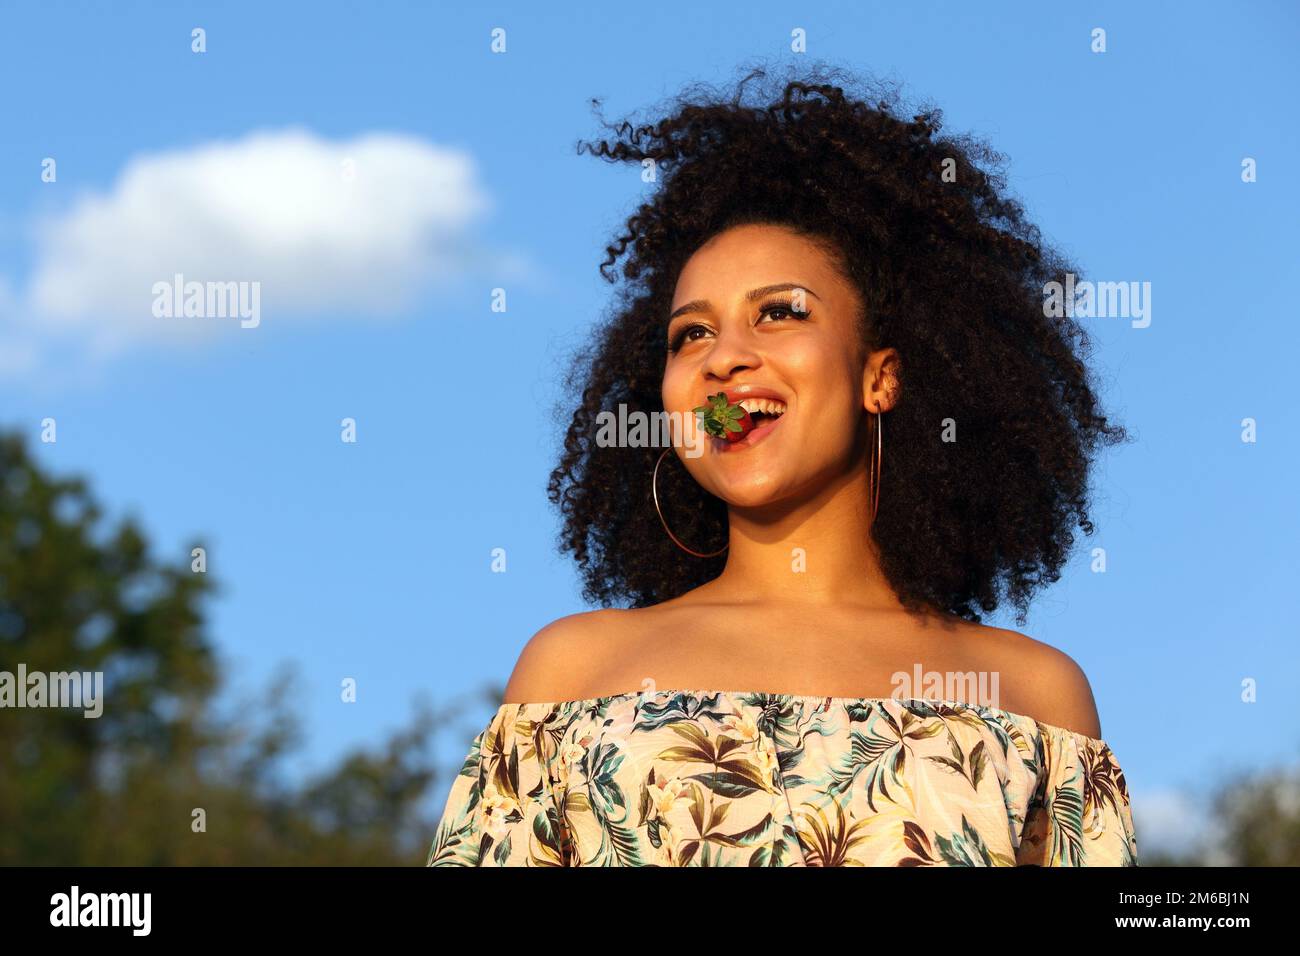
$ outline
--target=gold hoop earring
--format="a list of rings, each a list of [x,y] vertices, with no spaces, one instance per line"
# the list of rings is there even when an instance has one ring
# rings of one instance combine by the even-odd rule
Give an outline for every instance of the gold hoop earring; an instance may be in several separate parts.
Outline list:
[[[681,542],[670,529],[660,507],[657,491],[657,476],[660,465],[665,457],[672,449],[666,447],[657,461],[652,474],[652,497],[663,528],[670,538],[679,548],[696,557],[703,558],[709,558],[717,556],[726,551],[730,544],[726,545],[717,551],[710,553],[703,553],[692,550]]]
[[[874,525],[878,509],[883,451],[882,428],[883,414],[877,411],[874,416],[875,446],[875,454],[869,470],[871,485],[872,511],[872,524]]]

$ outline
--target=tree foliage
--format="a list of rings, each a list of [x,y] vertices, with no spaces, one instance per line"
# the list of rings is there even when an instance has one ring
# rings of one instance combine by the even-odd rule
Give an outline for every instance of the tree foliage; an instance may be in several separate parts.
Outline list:
[[[285,666],[257,700],[222,711],[222,670],[204,619],[204,605],[216,591],[208,574],[191,571],[188,553],[172,561],[155,558],[140,527],[128,517],[109,527],[84,481],[45,475],[17,436],[0,434],[0,671],[103,672],[103,712],[97,719],[70,708],[0,708],[0,864],[117,865],[419,865],[434,831],[428,803],[441,775],[429,756],[431,738],[458,710],[417,706],[409,724],[376,748],[350,753],[324,772],[290,783],[286,761],[303,740],[295,714],[294,667]],[[201,810],[206,830],[195,826]]]

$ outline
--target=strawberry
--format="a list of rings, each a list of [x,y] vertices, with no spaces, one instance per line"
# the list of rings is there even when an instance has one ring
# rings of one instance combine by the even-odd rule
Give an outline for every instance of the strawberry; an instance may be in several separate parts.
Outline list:
[[[698,415],[702,426],[712,436],[733,443],[743,439],[755,426],[749,413],[741,405],[730,404],[724,391],[707,397],[708,405],[696,407],[693,412]]]

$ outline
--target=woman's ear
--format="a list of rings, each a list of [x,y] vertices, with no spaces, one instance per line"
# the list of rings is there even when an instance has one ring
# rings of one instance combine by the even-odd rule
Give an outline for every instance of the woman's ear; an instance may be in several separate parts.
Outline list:
[[[864,407],[867,411],[878,414],[889,411],[897,404],[901,391],[899,372],[901,367],[901,361],[896,349],[886,348],[871,353],[864,368],[863,379],[863,397]]]

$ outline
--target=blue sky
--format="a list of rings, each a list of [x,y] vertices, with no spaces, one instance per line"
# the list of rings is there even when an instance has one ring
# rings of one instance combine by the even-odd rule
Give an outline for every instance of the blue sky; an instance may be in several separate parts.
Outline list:
[[[402,724],[417,693],[444,700],[493,679],[503,683],[524,641],[549,620],[582,609],[575,571],[553,551],[556,522],[543,493],[560,434],[550,414],[566,359],[610,304],[612,290],[596,273],[606,243],[646,190],[637,171],[575,155],[574,142],[600,134],[588,100],[600,96],[609,119],[653,107],[691,81],[729,82],[744,61],[790,62],[790,30],[807,30],[809,59],[897,78],[910,96],[942,106],[949,130],[977,132],[1009,156],[1011,184],[1043,229],[1095,278],[1152,282],[1152,324],[1140,330],[1117,318],[1091,320],[1106,402],[1137,438],[1099,468],[1096,545],[1107,548],[1108,573],[1091,574],[1084,551],[1020,629],[1069,653],[1090,676],[1103,724],[1153,834],[1183,811],[1177,795],[1223,774],[1295,757],[1300,733],[1297,633],[1290,602],[1297,570],[1295,323],[1297,186],[1294,174],[1297,11],[1291,4],[817,4],[586,4],[563,16],[525,4],[491,4],[460,12],[419,4],[2,4],[0,14],[0,426],[37,438],[42,418],[58,420],[58,443],[34,445],[50,470],[86,473],[112,514],[136,514],[160,550],[182,560],[192,539],[205,542],[222,594],[210,605],[211,628],[238,687],[251,690],[286,658],[301,662],[306,770]],[[119,313],[135,268],[168,277],[175,262],[266,263],[264,318],[255,330],[217,319],[199,333],[170,338]],[[305,156],[331,169],[357,156],[356,201],[307,178],[261,196],[240,225],[194,173],[204,155],[264,169],[266,157]],[[359,204],[427,241],[416,255],[358,227],[317,247],[316,227],[278,233],[274,249],[253,243],[295,217],[353,224]],[[460,433],[452,414],[484,389],[510,395],[523,435],[510,441]],[[456,183],[450,207],[410,208],[403,177]],[[455,762],[492,707],[485,702],[439,750]],[[338,702],[341,677],[359,680],[358,704]],[[341,418],[357,419],[358,442],[339,441]],[[489,572],[494,547],[507,548],[508,573]],[[492,28],[506,29],[507,53],[489,51]],[[1107,52],[1090,52],[1092,28],[1107,29]],[[1257,160],[1258,182],[1241,182],[1242,158]],[[1258,680],[1258,703],[1240,702],[1245,678]],[[490,310],[494,287],[507,289],[508,312]],[[206,29],[207,53],[191,52],[193,27]],[[147,199],[158,181],[173,189],[164,205]],[[1257,421],[1258,441],[1241,441],[1242,419]],[[41,181],[44,158],[57,160],[57,181]]]

